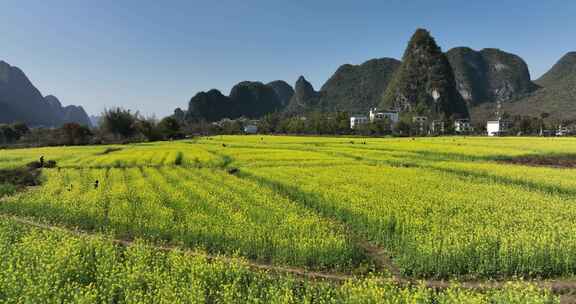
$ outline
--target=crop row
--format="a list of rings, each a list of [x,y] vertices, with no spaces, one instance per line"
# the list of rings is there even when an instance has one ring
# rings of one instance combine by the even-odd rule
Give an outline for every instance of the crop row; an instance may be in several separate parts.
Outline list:
[[[0,220],[0,296],[0,302],[5,303],[391,303],[436,303],[440,304],[473,303],[534,303],[547,304],[560,303],[559,298],[546,291],[521,283],[511,283],[502,289],[488,290],[482,293],[464,290],[455,287],[442,292],[436,292],[422,287],[418,288],[398,287],[389,282],[373,279],[366,279],[349,281],[341,285],[299,280],[291,277],[251,271],[241,260],[229,262],[209,260],[200,254],[193,256],[180,251],[162,252],[153,249],[140,242],[127,248],[114,245],[102,238],[75,237],[62,233],[42,231],[23,227],[8,220]]]
[[[349,226],[357,233],[391,251],[395,257],[395,261],[403,270],[405,274],[423,277],[448,277],[462,275],[483,277],[506,276],[547,277],[576,274],[576,207],[573,200],[567,197],[527,190],[522,187],[486,180],[418,168],[360,165],[323,168],[290,167],[282,170],[271,168],[255,168],[246,170],[256,181],[292,194],[294,199],[315,210],[326,217],[335,218]]]
[[[55,169],[43,170],[47,181],[42,187],[7,198],[0,205],[0,212],[34,217],[70,226],[77,226],[83,229],[109,232],[118,238],[131,239],[137,237],[206,249],[210,252],[236,254],[253,259],[278,264],[287,264],[317,268],[348,268],[366,261],[361,252],[345,233],[342,227],[318,216],[313,212],[270,190],[221,171],[172,167],[161,168],[93,169]]]

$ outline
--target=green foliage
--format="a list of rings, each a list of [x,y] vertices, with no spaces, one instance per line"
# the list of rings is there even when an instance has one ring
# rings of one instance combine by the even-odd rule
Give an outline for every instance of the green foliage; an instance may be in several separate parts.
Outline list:
[[[77,123],[65,123],[60,129],[63,135],[63,145],[78,145],[85,144],[89,143],[91,135],[93,135],[90,129]]]
[[[174,164],[177,166],[181,166],[184,162],[184,155],[183,153],[179,151],[176,156],[175,161],[174,159]]]
[[[28,126],[25,123],[19,122],[12,124],[12,128],[21,136],[22,136],[30,132],[30,130]]]
[[[428,31],[419,28],[412,37],[404,54],[402,63],[383,95],[381,107],[387,109],[393,109],[427,115],[432,119],[444,115],[448,117],[455,115],[463,117],[468,117],[468,111],[465,103],[457,90],[453,72],[448,60]],[[438,93],[438,100],[434,100],[433,91]]]
[[[41,221],[92,232],[100,231],[119,239],[142,238],[146,241],[239,256],[261,263],[364,274],[366,269],[374,271],[375,279],[356,279],[342,285],[304,285],[314,289],[314,299],[329,299],[333,302],[382,302],[383,298],[402,303],[420,299],[425,303],[523,303],[551,301],[549,294],[522,283],[480,293],[454,289],[436,293],[425,288],[404,289],[381,280],[386,274],[374,266],[377,257],[361,248],[364,242],[386,251],[404,275],[417,278],[470,279],[553,278],[573,276],[576,272],[572,257],[576,254],[576,226],[572,220],[576,215],[572,202],[576,184],[571,170],[504,164],[501,159],[528,154],[545,155],[571,155],[576,147],[575,139],[503,138],[460,137],[364,139],[339,137],[257,136],[207,136],[190,141],[146,143],[110,147],[108,154],[102,146],[0,150],[0,167],[19,166],[42,155],[58,161],[59,169],[43,169],[44,185],[1,199],[0,213],[24,216]],[[151,299],[160,293],[185,292],[199,284],[204,287],[194,291],[218,300],[231,295],[222,291],[228,281],[204,281],[187,268],[183,277],[173,269],[184,262],[171,264],[159,257],[161,266],[148,273],[144,265],[154,266],[157,260],[140,257],[142,264],[126,261],[127,254],[114,254],[116,261],[97,260],[104,245],[81,249],[80,268],[68,254],[76,251],[48,236],[41,243],[32,236],[17,238],[11,228],[4,234],[10,243],[29,238],[32,243],[3,245],[0,227],[1,262],[19,266],[0,266],[8,272],[0,274],[0,290],[9,292],[0,294],[12,300],[16,293],[35,299],[29,289],[61,300],[59,290],[72,295],[86,286],[99,297],[109,294],[97,288],[109,280],[118,284],[120,299]],[[266,302],[271,296],[261,280],[249,295]],[[249,285],[244,276],[232,293],[241,300]],[[310,295],[303,290],[289,288],[298,303]],[[207,265],[194,265],[209,277],[221,277]],[[123,269],[125,262],[136,271],[115,273],[104,269]],[[20,261],[25,249],[34,244],[32,257]],[[152,250],[139,252],[147,256],[164,255]],[[27,282],[42,282],[24,289],[17,287]],[[183,282],[180,288],[172,284],[172,279]],[[228,272],[226,277],[234,281],[235,274]],[[275,277],[277,283],[288,284],[281,278]],[[247,276],[260,275],[246,269]],[[123,283],[124,277],[138,280]],[[94,180],[99,180],[101,186],[94,188]]]
[[[266,115],[260,120],[259,121],[257,126],[259,131],[260,132],[264,134],[272,134],[280,131],[280,124],[282,120],[282,116],[280,113],[276,112],[275,113],[271,113]]]
[[[137,129],[138,113],[133,113],[129,110],[124,109],[117,107],[118,108],[106,109],[102,115],[101,128],[106,131],[114,135],[125,139],[133,137],[137,133]]]
[[[457,303],[473,303],[548,304],[559,303],[559,299],[528,284],[511,284],[500,290],[490,290],[484,293],[473,292],[454,287],[444,292],[435,292],[424,287],[416,288],[399,287],[388,281],[371,278],[349,281],[339,286],[323,282],[301,281],[289,276],[251,271],[244,261],[237,259],[226,261],[218,259],[209,259],[199,252],[192,255],[179,251],[162,252],[149,247],[141,240],[128,247],[121,247],[110,243],[103,238],[74,237],[66,234],[25,228],[7,220],[0,220],[0,246],[2,253],[0,279],[0,301],[4,303],[175,303],[393,303],[436,303],[440,304]]]
[[[25,135],[29,133],[30,131],[26,125],[22,123],[16,123],[11,125],[5,124],[0,124],[0,144],[7,144],[14,143],[19,140]]]
[[[0,183],[0,198],[7,195],[11,195],[15,193],[16,191],[17,190],[15,185],[11,184],[4,183]]]
[[[158,126],[166,138],[173,139],[180,137],[181,137],[181,128],[180,124],[176,118],[170,116],[166,117],[160,121]]]
[[[136,126],[139,133],[143,136],[149,141],[155,141],[162,140],[163,138],[162,130],[158,126],[157,121],[153,118],[139,118]]]

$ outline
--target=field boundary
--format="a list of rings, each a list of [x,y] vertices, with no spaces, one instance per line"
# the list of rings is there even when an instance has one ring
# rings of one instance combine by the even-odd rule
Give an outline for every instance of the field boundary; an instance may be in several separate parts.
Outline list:
[[[400,286],[407,287],[424,287],[438,291],[455,288],[479,291],[487,291],[493,289],[500,289],[511,283],[522,283],[531,284],[539,288],[548,289],[555,294],[569,296],[576,294],[576,280],[560,280],[492,281],[455,281],[433,280],[410,280],[393,277],[391,278],[375,277],[375,279],[383,281],[392,282]],[[227,263],[237,263],[245,266],[253,270],[269,272],[278,274],[291,275],[304,279],[316,281],[323,281],[340,284],[350,280],[355,280],[366,278],[366,276],[357,276],[345,273],[333,273],[310,271],[303,268],[278,266],[254,262],[240,257],[229,257],[218,255],[213,255],[175,246],[162,246],[146,244],[147,248],[164,252],[176,251],[177,250],[189,256],[200,256],[205,258],[209,261],[219,261]],[[68,234],[78,237],[93,238],[99,238],[119,246],[126,247],[133,246],[136,241],[111,238],[102,234],[92,233],[80,230],[75,230],[55,225],[40,223],[27,218],[13,215],[0,214],[0,218],[10,220],[16,223],[42,230]],[[568,300],[572,300],[571,296]]]
[[[503,185],[507,185],[516,187],[520,187],[524,190],[530,192],[557,195],[564,197],[572,197],[576,195],[576,191],[559,186],[541,184],[529,180],[525,180],[482,172],[476,172],[464,169],[459,169],[445,168],[432,165],[425,165],[415,162],[409,158],[405,160],[381,160],[360,156],[353,155],[344,152],[330,151],[321,151],[327,155],[334,155],[342,157],[369,165],[383,165],[392,167],[407,168],[415,168],[450,174],[455,176],[473,178],[479,180],[489,180]],[[502,163],[497,159],[486,159],[485,161],[493,163]],[[378,151],[378,149],[372,149],[372,151]]]

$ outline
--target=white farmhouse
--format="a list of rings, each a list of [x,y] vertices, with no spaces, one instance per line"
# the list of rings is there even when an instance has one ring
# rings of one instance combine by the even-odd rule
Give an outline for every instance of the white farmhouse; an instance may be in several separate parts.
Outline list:
[[[445,125],[444,121],[440,120],[433,120],[431,124],[431,130],[430,128],[431,134],[443,134],[445,131]]]
[[[258,131],[258,127],[255,125],[246,125],[244,128],[244,132],[247,134],[256,134]]]
[[[491,121],[487,121],[486,130],[487,130],[488,136],[497,136],[504,135],[509,132],[510,123],[508,121],[502,120],[493,120]]]
[[[556,131],[556,136],[567,136],[571,134],[572,133],[570,129],[561,125],[558,128],[557,133]]]
[[[395,111],[390,111],[380,112],[375,108],[371,108],[369,112],[369,118],[370,122],[372,122],[387,119],[393,124],[397,123],[399,120],[399,113]]]
[[[454,129],[456,133],[465,133],[470,132],[472,131],[472,127],[469,119],[458,119],[454,121]]]
[[[350,119],[350,128],[353,129],[354,129],[361,125],[366,124],[369,122],[368,117],[364,116],[351,116]]]
[[[412,119],[413,123],[421,124],[425,124],[427,122],[428,118],[427,116],[413,116]]]

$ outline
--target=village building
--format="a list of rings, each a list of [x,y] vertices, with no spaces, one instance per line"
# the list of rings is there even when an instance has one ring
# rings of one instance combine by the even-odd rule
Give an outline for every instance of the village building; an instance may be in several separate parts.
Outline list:
[[[572,134],[571,130],[568,128],[564,126],[560,125],[558,128],[557,133],[556,131],[556,136],[567,136]]]
[[[498,119],[500,120],[497,120],[487,121],[486,129],[488,134],[488,136],[499,136],[506,135],[508,134],[510,130],[510,122],[509,121]]]
[[[369,121],[368,117],[364,116],[360,116],[356,115],[358,116],[351,116],[350,119],[350,128],[353,129],[354,129],[361,125],[367,124]]]
[[[418,131],[421,135],[425,134],[427,128],[426,123],[427,125],[428,117],[426,116],[413,116],[412,118],[412,122],[418,126]]]
[[[252,124],[244,126],[244,133],[249,134],[257,134],[258,132],[258,127],[256,125]]]
[[[472,132],[473,130],[471,123],[469,119],[458,119],[454,121],[454,131],[457,133],[465,133]]]
[[[430,130],[431,134],[441,134],[445,133],[445,124],[443,120],[433,120],[431,124],[431,128]]]
[[[399,120],[399,113],[395,111],[389,111],[379,112],[377,108],[371,108],[369,112],[369,118],[370,122],[380,121],[383,120],[387,119],[389,121],[393,124],[397,123]]]
[[[213,126],[221,127],[227,124],[231,124],[235,122],[236,121],[228,118],[224,118],[219,121],[213,122],[212,123]]]
[[[428,119],[427,116],[413,116],[412,119],[413,123],[424,124],[426,123]]]

